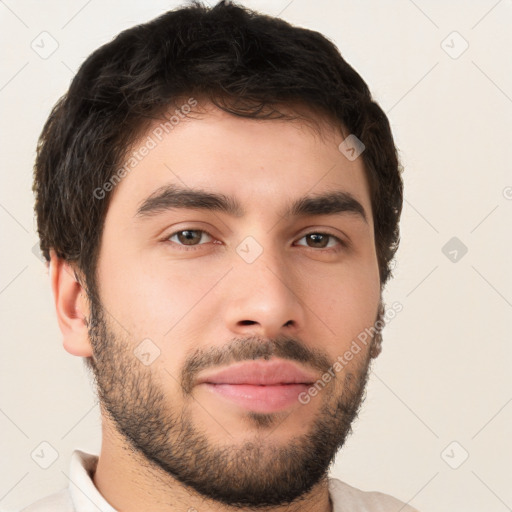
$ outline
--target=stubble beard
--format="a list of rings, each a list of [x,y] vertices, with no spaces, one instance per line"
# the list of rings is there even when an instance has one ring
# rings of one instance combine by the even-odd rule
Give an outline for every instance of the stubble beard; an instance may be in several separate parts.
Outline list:
[[[230,445],[227,433],[227,443],[221,446],[211,443],[207,433],[195,424],[191,408],[195,402],[191,389],[181,386],[184,407],[172,408],[172,398],[166,395],[148,366],[143,366],[133,353],[133,343],[120,337],[108,325],[99,301],[92,301],[89,323],[89,334],[94,354],[90,364],[102,410],[134,456],[134,460],[142,461],[148,471],[162,475],[160,482],[178,482],[203,497],[237,508],[261,509],[289,504],[301,500],[313,487],[326,479],[328,470],[352,430],[351,426],[363,401],[371,360],[368,350],[358,363],[345,367],[328,386],[321,390],[314,400],[322,400],[322,405],[307,434],[291,437],[286,444],[273,442],[273,433],[284,426],[282,415],[247,412],[244,418],[255,430],[254,438],[241,444]],[[282,355],[284,349],[289,356],[294,347],[304,360],[303,348],[294,339],[288,339],[265,344],[237,344],[236,347],[255,347],[251,359],[272,354]],[[182,383],[191,379],[185,374],[179,379]],[[334,393],[337,381],[341,390]],[[222,424],[222,418],[213,418],[218,423]]]

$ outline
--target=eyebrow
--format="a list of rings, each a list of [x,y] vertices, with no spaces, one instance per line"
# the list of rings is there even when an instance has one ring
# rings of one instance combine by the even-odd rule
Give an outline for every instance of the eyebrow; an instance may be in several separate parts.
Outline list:
[[[152,217],[172,209],[196,209],[224,213],[237,218],[245,216],[245,210],[236,198],[220,193],[215,193],[200,189],[184,188],[177,185],[166,185],[158,189],[143,201],[137,210],[136,217],[143,218]],[[364,222],[368,223],[367,215],[363,206],[353,195],[348,192],[338,190],[301,197],[287,205],[279,215],[284,218],[339,214],[354,214],[360,217]]]

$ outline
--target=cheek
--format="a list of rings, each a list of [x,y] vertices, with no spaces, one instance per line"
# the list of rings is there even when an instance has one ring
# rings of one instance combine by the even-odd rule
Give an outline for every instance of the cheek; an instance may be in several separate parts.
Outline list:
[[[375,324],[380,298],[380,282],[376,266],[360,265],[353,265],[334,274],[317,278],[308,288],[306,303],[317,315],[320,320],[326,326],[326,330],[331,340],[329,344],[333,351],[338,353],[362,332]]]
[[[129,259],[126,255],[121,263],[109,266],[106,260],[99,276],[102,287],[100,295],[105,306],[118,323],[129,333],[134,342],[148,338],[154,341],[163,349],[174,344],[173,339],[180,337],[190,328],[190,322],[198,315],[194,315],[194,308],[200,307],[201,300],[207,295],[221,275],[212,271],[205,275],[198,275],[175,265],[141,264],[142,257]]]

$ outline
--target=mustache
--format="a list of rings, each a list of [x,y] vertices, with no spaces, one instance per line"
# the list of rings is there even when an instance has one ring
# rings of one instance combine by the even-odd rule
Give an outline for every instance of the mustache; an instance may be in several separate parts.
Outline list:
[[[187,358],[182,371],[181,384],[182,389],[185,394],[190,394],[199,373],[205,370],[220,366],[224,366],[238,362],[260,359],[269,360],[272,356],[304,364],[323,373],[329,370],[332,363],[324,352],[308,347],[303,343],[291,337],[280,336],[270,340],[256,336],[242,338],[236,338],[223,347],[213,347],[206,349],[199,349]]]

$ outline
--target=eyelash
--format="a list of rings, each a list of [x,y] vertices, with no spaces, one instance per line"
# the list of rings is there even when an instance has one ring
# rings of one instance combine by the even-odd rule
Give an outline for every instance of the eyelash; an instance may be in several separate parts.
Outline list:
[[[303,235],[299,240],[301,240],[306,237],[313,234],[325,235],[336,240],[341,248],[317,248],[305,246],[301,246],[306,248],[317,252],[319,251],[332,253],[333,252],[337,252],[343,249],[349,247],[347,243],[338,237],[328,232],[316,231],[312,231]],[[201,246],[206,244],[200,244],[193,246],[188,246],[169,240],[174,236],[185,231],[190,231],[194,232],[203,233],[215,239],[208,231],[200,229],[189,229],[185,228],[174,232],[164,238],[163,241],[170,243],[177,246],[180,250],[189,251],[198,250]]]

